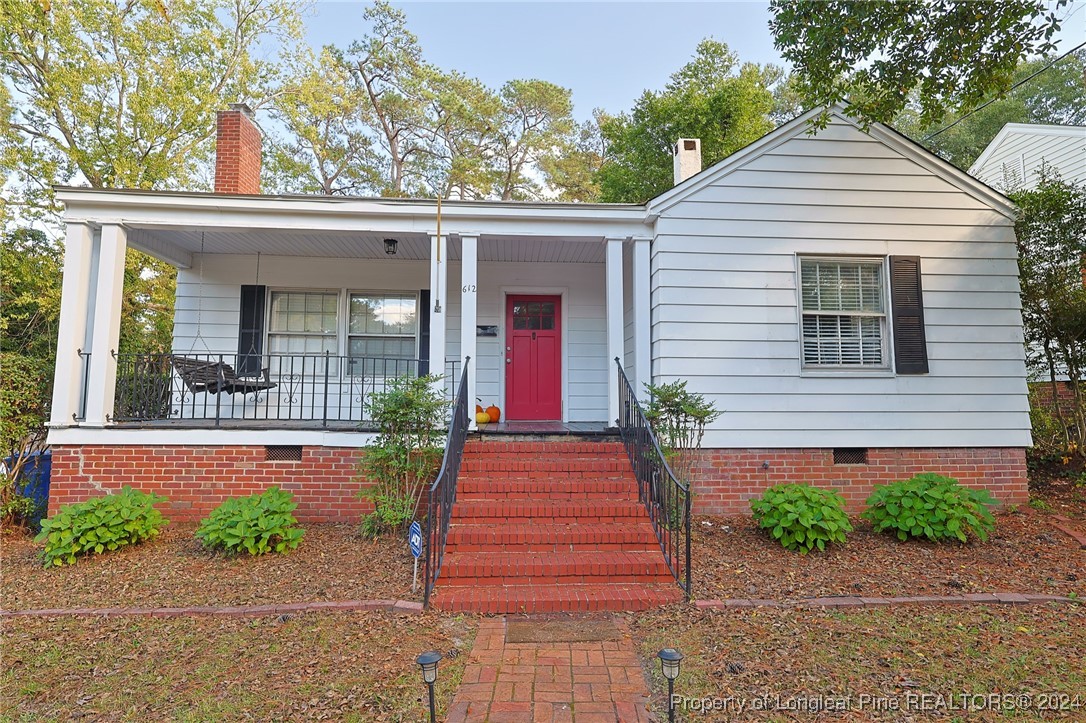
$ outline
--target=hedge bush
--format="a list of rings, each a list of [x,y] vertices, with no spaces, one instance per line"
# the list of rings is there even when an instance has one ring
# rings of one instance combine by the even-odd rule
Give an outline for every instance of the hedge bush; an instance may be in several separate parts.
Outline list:
[[[867,508],[861,515],[872,522],[877,532],[894,532],[902,542],[911,537],[938,541],[957,540],[967,543],[970,534],[984,541],[995,528],[995,520],[988,508],[998,503],[986,489],[973,489],[961,486],[957,480],[932,473],[921,473],[907,480],[876,486],[866,502]]]
[[[293,501],[293,495],[276,487],[271,487],[261,493],[245,497],[229,498],[202,520],[195,533],[196,537],[208,548],[221,550],[234,554],[245,551],[254,556],[270,552],[285,553],[297,548],[304,535],[304,530],[297,526],[297,519],[291,514],[298,504]]]
[[[844,510],[844,500],[837,492],[804,484],[792,484],[776,485],[766,490],[762,497],[750,501],[754,518],[761,528],[766,530],[787,549],[805,554],[817,547],[821,552],[827,543],[833,542],[844,543],[846,532],[852,532],[852,527]]]
[[[154,505],[168,500],[166,498],[152,493],[145,493],[126,486],[119,492],[64,506],[54,516],[41,521],[41,531],[35,540],[45,543],[43,558],[45,566],[75,563],[79,556],[97,554],[115,550],[128,545],[138,544],[157,536],[167,521]]]

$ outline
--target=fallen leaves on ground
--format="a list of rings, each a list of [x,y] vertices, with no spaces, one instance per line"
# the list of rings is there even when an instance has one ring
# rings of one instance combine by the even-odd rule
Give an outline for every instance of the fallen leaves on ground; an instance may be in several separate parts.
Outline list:
[[[786,550],[748,517],[718,518],[695,518],[692,525],[692,568],[695,599],[756,598],[792,601],[808,597],[851,596],[881,597],[927,595],[953,595],[982,592],[1015,592],[1086,596],[1086,554],[1074,546],[1069,538],[1047,525],[1042,516],[1027,510],[997,515],[997,530],[987,542],[937,543],[919,540],[899,541],[895,536],[875,533],[868,522],[853,518],[854,530],[843,545],[829,545],[826,551],[801,555]]]
[[[845,612],[789,608],[702,610],[680,605],[630,616],[631,627],[654,685],[653,704],[659,713],[667,696],[654,654],[663,647],[676,647],[686,655],[675,692],[693,699],[717,698],[720,702],[716,711],[686,711],[683,720],[920,720],[933,716],[964,720],[994,720],[1012,711],[1004,704],[1002,713],[987,700],[954,698],[962,694],[1027,696],[1031,707],[1011,712],[1022,717],[1082,720],[1086,713],[1086,640],[1081,631],[1086,622],[1086,607],[1068,604],[1030,607],[988,606],[864,609]],[[846,705],[845,711],[798,710],[775,707],[779,705]],[[938,704],[938,695],[951,704],[974,705],[972,710],[921,708]],[[1067,701],[1066,710],[1038,711],[1042,703]],[[768,709],[754,711],[757,701],[767,701]],[[877,710],[879,704],[898,708]]]
[[[0,677],[0,693],[6,717],[35,719],[172,720],[301,720],[416,721],[425,718],[426,690],[414,658],[425,650],[438,650],[446,655],[440,666],[436,695],[441,709],[449,704],[462,675],[464,662],[477,626],[472,618],[435,615],[399,616],[381,611],[254,618],[14,618],[0,621],[5,661]]]
[[[0,537],[0,563],[4,568],[0,587],[0,607],[10,610],[86,607],[118,607],[221,606],[359,599],[394,599],[421,600],[420,594],[411,594],[412,560],[405,540],[385,537],[375,541],[359,538],[356,527],[344,525],[309,525],[300,548],[288,554],[231,557],[207,552],[193,536],[194,524],[172,523],[155,541],[80,560],[74,565],[43,570],[38,555],[41,547],[28,537],[16,534]]]

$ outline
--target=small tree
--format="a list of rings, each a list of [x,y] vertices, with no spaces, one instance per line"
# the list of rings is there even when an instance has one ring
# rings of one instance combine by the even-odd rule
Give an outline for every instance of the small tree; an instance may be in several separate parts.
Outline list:
[[[690,484],[693,464],[703,439],[706,426],[719,417],[721,413],[702,395],[690,392],[687,388],[687,381],[678,381],[667,384],[656,385],[645,384],[650,400],[644,414],[651,424],[669,464],[680,481]]]
[[[399,377],[389,381],[384,391],[373,394],[370,405],[372,419],[379,427],[379,435],[369,447],[360,463],[358,481],[366,485],[358,495],[373,502],[376,509],[362,520],[362,534],[373,537],[383,534],[404,532],[415,516],[421,495],[438,470],[442,455],[443,429],[447,404],[436,384],[441,378],[438,374],[418,377]]]
[[[1063,181],[1057,172],[1046,166],[1040,170],[1038,184],[1034,190],[1014,192],[1010,195],[1022,212],[1016,226],[1027,363],[1035,376],[1044,375],[1052,389],[1052,412],[1061,430],[1065,450],[1086,450],[1086,399],[1082,387],[1086,364],[1086,202],[1086,184]],[[1064,375],[1071,394],[1070,403],[1060,403],[1059,384]]]

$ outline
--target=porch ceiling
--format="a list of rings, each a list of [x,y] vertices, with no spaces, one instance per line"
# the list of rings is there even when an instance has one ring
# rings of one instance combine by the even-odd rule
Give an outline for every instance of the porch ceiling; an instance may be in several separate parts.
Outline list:
[[[396,238],[399,243],[395,258],[406,260],[427,260],[430,255],[430,240],[427,234],[418,232],[310,231],[291,229],[185,229],[173,227],[129,226],[128,241],[131,246],[182,267],[191,266],[191,255],[198,253],[251,255],[257,253],[279,256],[388,259],[384,246],[384,238]],[[485,234],[479,236],[479,261],[587,263],[604,263],[605,245],[602,238],[542,236],[521,236]],[[450,235],[448,257],[454,261],[460,259],[461,245],[458,235]]]

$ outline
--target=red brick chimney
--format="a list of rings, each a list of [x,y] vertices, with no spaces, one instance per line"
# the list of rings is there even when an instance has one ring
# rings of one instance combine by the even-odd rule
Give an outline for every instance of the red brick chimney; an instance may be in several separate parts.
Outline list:
[[[228,110],[217,112],[215,192],[227,194],[260,194],[261,154],[261,133],[253,119],[253,111],[244,103],[229,104]]]

